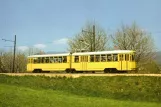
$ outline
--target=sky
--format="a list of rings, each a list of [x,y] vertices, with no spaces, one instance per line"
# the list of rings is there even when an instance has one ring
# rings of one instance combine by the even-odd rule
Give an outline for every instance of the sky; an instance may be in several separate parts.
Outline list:
[[[18,36],[17,37],[17,46],[19,50],[24,50],[30,47],[34,47],[42,49],[46,52],[50,51],[54,51],[58,52],[67,51],[67,40],[72,37],[79,33],[84,25],[89,21],[94,21],[98,24],[108,33],[113,33],[117,29],[121,27],[121,24],[131,24],[135,21],[141,28],[151,33],[154,39],[157,50],[161,50],[161,0],[0,0],[0,49],[8,49],[11,45],[13,48],[13,42],[6,42],[1,39],[14,40],[14,35]]]

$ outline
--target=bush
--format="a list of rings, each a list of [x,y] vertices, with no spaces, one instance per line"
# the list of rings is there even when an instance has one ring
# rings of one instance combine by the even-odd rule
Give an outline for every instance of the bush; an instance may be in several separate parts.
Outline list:
[[[143,66],[144,69],[138,72],[141,73],[153,73],[158,74],[156,73],[161,73],[160,70],[159,66],[156,62],[152,61]]]
[[[13,85],[22,86],[33,88],[40,88],[57,90],[64,91],[72,93],[79,95],[89,96],[98,97],[108,98],[124,100],[143,101],[150,101],[161,102],[161,84],[160,86],[161,81],[161,77],[129,77],[125,76],[119,77],[121,76],[111,77],[84,77],[76,78],[58,77],[54,77],[36,76],[38,77],[32,76],[27,76],[21,77],[15,76],[15,77],[3,75],[0,75],[0,83]]]

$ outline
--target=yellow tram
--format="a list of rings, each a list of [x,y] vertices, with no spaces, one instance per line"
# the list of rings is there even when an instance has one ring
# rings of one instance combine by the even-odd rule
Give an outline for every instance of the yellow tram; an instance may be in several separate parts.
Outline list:
[[[131,50],[111,50],[113,51],[108,51],[90,52],[70,53],[54,54],[35,55],[29,56],[28,57],[27,72],[41,72],[60,71],[66,71],[67,73],[72,72],[70,73],[77,72],[87,72],[104,71],[104,73],[113,72],[117,72],[117,71],[121,72],[128,71],[132,71],[136,70],[135,53],[135,51]]]

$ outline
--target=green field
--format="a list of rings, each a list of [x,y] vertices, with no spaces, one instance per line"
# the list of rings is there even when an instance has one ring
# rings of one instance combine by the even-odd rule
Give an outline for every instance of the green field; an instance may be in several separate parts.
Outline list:
[[[15,77],[3,75],[0,75],[0,98],[1,96],[0,105],[2,107],[40,107],[47,106],[58,107],[117,107],[115,106],[124,107],[145,107],[143,106],[150,107],[157,107],[161,106],[161,78],[159,77],[86,77],[74,78],[58,77],[54,77],[50,78],[50,77],[39,76],[35,77],[33,76]]]
[[[91,97],[81,96],[76,95],[61,91],[56,91],[45,89],[34,89],[23,87],[14,86],[8,85],[0,84],[0,94],[1,98],[0,103],[1,107],[117,107],[140,107],[157,107],[161,106],[161,104],[157,103],[147,102],[141,102],[123,101],[110,99],[104,98]]]

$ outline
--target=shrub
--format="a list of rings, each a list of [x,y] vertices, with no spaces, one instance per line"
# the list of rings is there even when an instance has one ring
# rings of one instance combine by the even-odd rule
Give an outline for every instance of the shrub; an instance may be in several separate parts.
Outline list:
[[[160,86],[161,81],[161,77],[129,77],[125,76],[119,77],[121,76],[111,77],[87,77],[73,78],[61,77],[57,77],[33,76],[29,76],[17,77],[19,76],[11,77],[13,76],[0,75],[0,83],[14,85],[27,87],[39,89],[41,88],[48,89],[59,90],[69,92],[74,94],[88,96],[99,97],[117,99],[124,100],[143,101],[151,101],[160,102],[161,100],[161,84]]]

